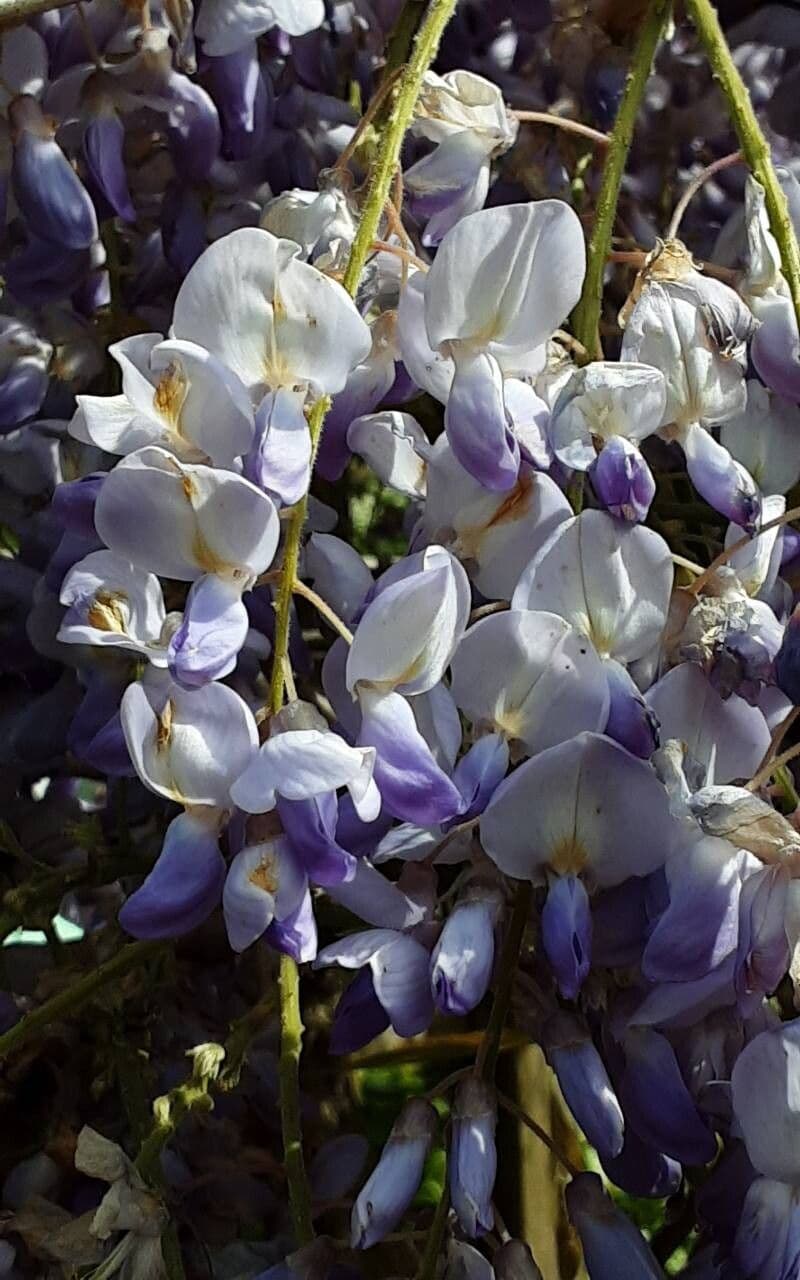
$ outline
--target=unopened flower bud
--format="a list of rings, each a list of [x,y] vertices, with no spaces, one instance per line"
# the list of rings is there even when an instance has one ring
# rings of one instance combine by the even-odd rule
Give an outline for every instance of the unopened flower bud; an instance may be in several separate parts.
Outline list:
[[[566,1012],[560,1012],[550,1019],[545,1029],[544,1049],[547,1060],[554,1072],[571,1113],[592,1146],[606,1159],[617,1157],[623,1148],[625,1126],[622,1111],[602,1060],[586,1029],[578,1018]]]
[[[451,1201],[463,1230],[470,1238],[491,1230],[494,1220],[492,1197],[496,1175],[497,1157],[495,1143],[495,1131],[497,1119],[496,1106],[493,1090],[476,1075],[470,1075],[460,1085],[455,1096],[452,1124],[452,1140],[449,1170]]]
[[[494,931],[502,906],[502,899],[497,889],[475,889],[469,896],[457,904],[446,921],[431,958],[431,988],[435,1003],[442,1012],[463,1015],[475,1008],[486,993],[491,977],[495,951]]]
[[[524,1242],[520,1240],[508,1240],[494,1255],[495,1280],[542,1280],[542,1274],[533,1257],[530,1247]]]
[[[362,1189],[354,1205],[351,1221],[351,1244],[353,1248],[366,1249],[377,1243],[393,1230],[409,1206],[421,1182],[424,1166],[437,1127],[437,1115],[431,1104],[421,1098],[413,1098],[406,1104],[395,1123],[378,1163]]]

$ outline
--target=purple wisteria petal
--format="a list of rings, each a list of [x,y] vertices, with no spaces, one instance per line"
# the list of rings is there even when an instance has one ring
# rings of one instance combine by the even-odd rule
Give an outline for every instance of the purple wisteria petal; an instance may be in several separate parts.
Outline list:
[[[631,523],[645,521],[656,492],[656,483],[650,468],[636,445],[618,435],[607,442],[588,471],[597,500],[614,516]]]
[[[618,1157],[623,1147],[625,1127],[623,1114],[600,1054],[577,1017],[561,1012],[548,1022],[545,1034],[544,1050],[549,1064],[555,1073],[562,1093],[575,1120],[590,1143],[604,1159]]]
[[[714,1135],[701,1118],[681,1076],[674,1050],[665,1036],[651,1028],[639,1027],[628,1031],[624,1037],[625,1067],[619,1082],[619,1095],[625,1115],[636,1130],[651,1146],[684,1163],[695,1165],[704,1164],[713,1159],[717,1149]]]
[[[178,937],[196,927],[212,912],[219,902],[225,877],[225,863],[219,848],[216,824],[187,813],[177,817],[169,824],[158,860],[140,888],[129,897],[119,913],[120,925],[135,938],[150,939]]]
[[[249,626],[249,619],[238,584],[212,575],[204,575],[193,583],[188,593],[182,621],[170,640],[167,653],[170,674],[177,683],[186,688],[195,688],[229,674],[235,667],[238,655],[245,641]]]
[[[451,1144],[448,1168],[451,1202],[462,1230],[468,1237],[474,1238],[491,1230],[494,1224],[494,1213],[492,1199],[497,1169],[497,1151],[495,1143],[497,1108],[492,1088],[475,1075],[469,1075],[459,1086],[454,1099],[451,1128]]]
[[[592,1280],[663,1280],[663,1272],[638,1229],[604,1192],[600,1178],[593,1173],[582,1173],[568,1184],[565,1194],[570,1219],[580,1238],[587,1268]]]
[[[512,431],[503,395],[503,377],[497,361],[489,354],[471,354],[456,358],[454,375],[445,411],[445,427],[450,445],[456,458],[469,474],[491,491],[506,492],[513,488],[518,476],[520,463],[519,445]]]
[[[311,438],[303,407],[303,395],[287,389],[280,389],[265,396],[256,413],[253,445],[244,460],[244,475],[281,505],[290,506],[299,501],[308,488],[311,464]]]
[[[14,100],[9,114],[15,137],[12,179],[15,198],[26,219],[39,237],[68,250],[86,250],[98,237],[98,226],[94,207],[88,193],[53,136],[53,130],[35,99],[29,96],[22,96]]]
[[[456,786],[437,764],[427,744],[417,728],[412,710],[407,700],[397,693],[382,694],[369,692],[361,695],[362,720],[358,741],[360,746],[375,749],[375,780],[386,809],[398,818],[425,826],[445,822],[461,812],[464,802]]]
[[[541,917],[542,945],[560,993],[566,999],[575,1000],[590,969],[592,924],[588,895],[582,881],[574,875],[565,874],[551,879]]]

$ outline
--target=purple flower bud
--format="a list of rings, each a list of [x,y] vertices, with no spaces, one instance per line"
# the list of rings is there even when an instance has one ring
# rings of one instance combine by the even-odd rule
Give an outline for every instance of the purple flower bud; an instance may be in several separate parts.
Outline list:
[[[581,880],[574,875],[552,876],[541,918],[542,943],[559,990],[565,998],[575,1000],[590,969],[591,934],[592,924],[588,894]]]
[[[646,1144],[628,1123],[626,1127],[623,1149],[615,1158],[601,1157],[601,1164],[608,1178],[629,1195],[644,1198],[661,1199],[674,1194],[681,1185],[683,1173],[681,1164]]]
[[[715,1137],[701,1117],[682,1077],[673,1047],[664,1035],[649,1027],[633,1027],[624,1036],[625,1066],[618,1084],[619,1096],[626,1116],[642,1138],[655,1149],[689,1165],[705,1164],[714,1158],[717,1148]]]
[[[625,1130],[624,1117],[604,1064],[587,1031],[579,1019],[566,1012],[560,1012],[549,1021],[545,1029],[544,1048],[548,1063],[555,1073],[566,1102],[575,1120],[592,1146],[596,1148],[601,1157],[614,1158],[622,1151]]]
[[[478,1249],[471,1245],[451,1237],[448,1244],[446,1269],[443,1280],[495,1280],[495,1273],[494,1268],[488,1260]]]
[[[29,226],[40,237],[69,250],[87,249],[98,236],[97,220],[92,202],[84,186],[55,140],[54,129],[43,114],[36,100],[27,94],[13,100],[9,108],[9,116],[14,134],[14,155],[12,167],[12,181],[16,200]]]
[[[659,744],[659,724],[656,715],[648,705],[626,669],[612,658],[604,662],[610,697],[609,714],[604,733],[622,745],[632,754],[648,760]]]
[[[656,492],[656,484],[648,464],[635,444],[621,436],[614,436],[605,445],[590,468],[590,475],[595,493],[599,501],[613,516],[631,523],[640,522],[645,519]]]
[[[458,361],[445,411],[445,427],[450,445],[456,458],[463,468],[486,488],[496,492],[505,492],[514,487],[518,477],[520,464],[520,447],[512,431],[503,393],[503,376],[495,357],[479,352],[475,355],[464,356]]]
[[[413,1098],[405,1105],[394,1125],[377,1165],[362,1189],[353,1208],[351,1223],[351,1244],[353,1248],[366,1249],[377,1243],[393,1230],[409,1207],[420,1184],[424,1167],[437,1126],[437,1115],[431,1104],[419,1098]]]
[[[24,305],[36,307],[69,297],[80,287],[93,265],[92,252],[88,249],[69,250],[48,240],[29,234],[28,243],[12,255],[6,266],[5,274],[9,292]]]
[[[785,1183],[762,1177],[755,1180],[748,1190],[733,1244],[733,1260],[737,1268],[737,1274],[762,1280],[790,1280],[797,1275],[798,1261],[800,1254],[800,1208],[796,1188]]]
[[[464,1233],[471,1238],[491,1230],[494,1222],[492,1199],[497,1167],[495,1132],[497,1119],[496,1102],[491,1088],[477,1075],[469,1075],[458,1087],[453,1106],[451,1148],[448,1168],[451,1202]]]
[[[136,222],[136,213],[131,200],[123,154],[125,135],[124,125],[115,107],[111,95],[103,86],[102,73],[98,72],[85,83],[83,97],[88,110],[88,118],[83,139],[83,155],[91,181],[109,208],[111,213],[130,223]]]
[[[590,1280],[663,1280],[663,1273],[638,1229],[613,1203],[603,1190],[602,1183],[597,1174],[581,1173],[567,1185],[565,1193],[569,1216],[579,1235]]]
[[[497,890],[476,887],[467,898],[458,903],[447,919],[431,957],[431,988],[436,1006],[443,1012],[463,1016],[478,1005],[487,991],[493,968],[495,948],[495,929],[502,906],[502,898]]]
[[[162,242],[165,259],[180,278],[185,276],[207,247],[205,212],[198,192],[180,180],[169,184],[164,194],[161,211],[161,224]]]
[[[529,1245],[521,1240],[508,1240],[494,1254],[494,1264],[495,1280],[542,1280],[542,1274],[534,1259]]]

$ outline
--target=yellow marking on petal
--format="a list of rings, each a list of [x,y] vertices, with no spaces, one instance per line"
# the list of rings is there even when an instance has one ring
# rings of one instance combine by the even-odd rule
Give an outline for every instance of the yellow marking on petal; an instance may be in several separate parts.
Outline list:
[[[277,872],[277,862],[275,856],[271,854],[263,854],[260,863],[249,873],[248,879],[254,886],[271,895],[277,892],[279,885],[279,880]]]
[[[171,362],[162,374],[155,388],[153,403],[157,413],[167,421],[176,433],[181,434],[180,416],[188,393],[189,385],[182,367],[176,362]]]
[[[127,621],[124,609],[124,604],[127,598],[123,592],[114,592],[101,590],[96,593],[94,600],[87,613],[87,622],[98,630],[111,633],[125,634],[127,630]]]
[[[161,713],[157,716],[156,749],[160,752],[166,750],[170,745],[172,734],[172,723],[174,707],[172,700],[168,699]]]
[[[556,844],[548,864],[552,870],[562,875],[569,874],[577,875],[584,869],[588,860],[586,850],[574,835],[564,838]]]

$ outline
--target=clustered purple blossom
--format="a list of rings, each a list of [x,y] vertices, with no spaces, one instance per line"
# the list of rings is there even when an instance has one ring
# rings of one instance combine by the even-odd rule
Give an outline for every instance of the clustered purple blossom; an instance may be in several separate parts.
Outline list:
[[[533,91],[543,54],[599,125],[610,125],[624,80],[602,40],[584,51],[579,87],[557,63],[564,5],[486,4],[481,30],[460,10],[444,43],[442,70],[426,73],[403,158],[404,207],[387,209],[354,298],[342,286],[364,199],[353,178],[370,147],[342,85],[369,100],[398,3],[323,4],[323,0],[203,0],[201,5],[92,0],[7,30],[0,51],[0,207],[4,215],[0,333],[0,477],[8,499],[1,570],[8,670],[28,687],[3,713],[4,754],[18,787],[93,779],[122,800],[152,859],[91,911],[137,940],[182,939],[220,910],[233,958],[257,947],[349,974],[330,1025],[330,1053],[355,1054],[380,1036],[422,1037],[438,1019],[469,1018],[496,986],[516,903],[528,903],[512,1003],[517,1026],[539,1046],[603,1175],[573,1169],[564,1195],[591,1280],[647,1280],[664,1274],[647,1242],[611,1196],[693,1196],[698,1245],[683,1274],[696,1280],[794,1280],[800,1270],[800,895],[800,833],[768,767],[800,699],[799,535],[781,522],[800,475],[800,337],[760,184],[751,176],[716,188],[717,243],[707,245],[715,183],[706,184],[683,225],[719,270],[709,272],[660,222],[651,163],[636,151],[622,201],[648,250],[604,358],[588,362],[566,330],[585,284],[586,237],[550,138],[532,163],[534,187],[497,168],[522,145],[515,105],[552,106]],[[452,1085],[448,1148],[447,1280],[536,1280],[529,1246],[509,1237],[495,1215],[497,1092],[480,1064]],[[406,551],[380,572],[337,532],[337,512],[312,496],[300,554],[299,585],[319,605],[324,654],[294,626],[286,704],[269,715],[268,682],[288,527],[315,474],[337,486],[354,456],[405,503]],[[429,1098],[410,1098],[353,1204],[347,1261],[287,1248],[263,1279],[353,1280],[359,1256],[394,1232],[412,1203],[443,1123]],[[759,106],[780,114],[772,93],[798,22],[777,5],[776,36],[745,23],[731,35]],[[723,550],[705,571],[678,551],[662,488],[683,471]],[[118,1208],[106,1231],[136,1236],[129,1276],[159,1275],[162,1219],[151,1206],[142,1218]],[[132,1162],[84,1136],[75,1165],[133,1200],[148,1194]],[[663,50],[637,147],[646,148],[692,43],[680,27]],[[672,108],[678,140],[725,137],[700,80]],[[785,130],[780,179],[800,233],[800,163]],[[323,929],[320,914],[332,902],[358,927]],[[328,405],[318,453],[308,423],[322,400]]]

